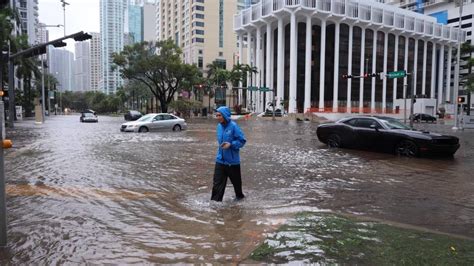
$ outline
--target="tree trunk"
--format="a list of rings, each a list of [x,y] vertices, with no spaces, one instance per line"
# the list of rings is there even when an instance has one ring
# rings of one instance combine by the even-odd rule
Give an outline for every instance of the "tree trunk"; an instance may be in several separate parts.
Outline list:
[[[24,99],[25,117],[32,117],[32,110],[31,91],[31,86],[30,81],[29,79],[25,79],[24,82],[24,89],[25,87],[24,95]]]
[[[168,109],[168,105],[165,99],[159,99],[161,108],[161,112],[163,113],[167,113]]]

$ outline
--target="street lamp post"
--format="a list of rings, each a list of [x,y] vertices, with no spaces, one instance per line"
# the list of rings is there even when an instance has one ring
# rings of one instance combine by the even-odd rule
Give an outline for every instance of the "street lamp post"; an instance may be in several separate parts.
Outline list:
[[[69,3],[68,3],[64,0],[60,0],[61,4],[62,2],[63,12],[63,21],[64,25],[63,23],[64,27],[64,36],[66,36],[66,5],[69,5]]]
[[[454,83],[454,100],[453,100],[455,108],[454,107],[455,115],[455,119],[454,123],[453,130],[457,130],[458,128],[458,105],[457,101],[459,90],[459,86],[460,64],[461,42],[461,33],[463,2],[465,0],[460,0],[459,16],[458,35],[457,59],[456,60]]]

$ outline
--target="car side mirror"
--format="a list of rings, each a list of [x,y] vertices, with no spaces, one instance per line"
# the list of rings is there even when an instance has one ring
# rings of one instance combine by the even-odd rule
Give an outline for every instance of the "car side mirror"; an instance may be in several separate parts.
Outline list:
[[[376,131],[380,131],[379,130],[377,126],[378,125],[373,124],[371,125],[370,126],[371,129],[375,129]]]

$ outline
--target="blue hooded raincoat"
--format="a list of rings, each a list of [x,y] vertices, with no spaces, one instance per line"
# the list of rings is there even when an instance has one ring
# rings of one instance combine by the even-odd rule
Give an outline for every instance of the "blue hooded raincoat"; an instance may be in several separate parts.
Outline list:
[[[216,162],[227,165],[236,165],[240,164],[240,159],[239,150],[245,145],[246,141],[244,134],[240,128],[237,123],[231,120],[231,112],[229,108],[225,106],[221,106],[216,111],[222,115],[226,122],[225,124],[219,123],[217,126],[217,139],[219,146],[216,158]],[[231,144],[230,149],[222,149],[221,146],[223,142],[227,142]]]

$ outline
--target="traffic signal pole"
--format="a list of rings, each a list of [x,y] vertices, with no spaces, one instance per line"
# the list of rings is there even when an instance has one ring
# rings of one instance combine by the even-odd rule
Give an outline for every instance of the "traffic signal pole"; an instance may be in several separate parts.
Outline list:
[[[4,129],[4,103],[0,98],[0,132],[2,143],[0,143],[0,247],[7,246],[7,234],[6,201],[5,176],[4,165],[4,154],[3,141],[4,137],[5,137],[3,133]]]

